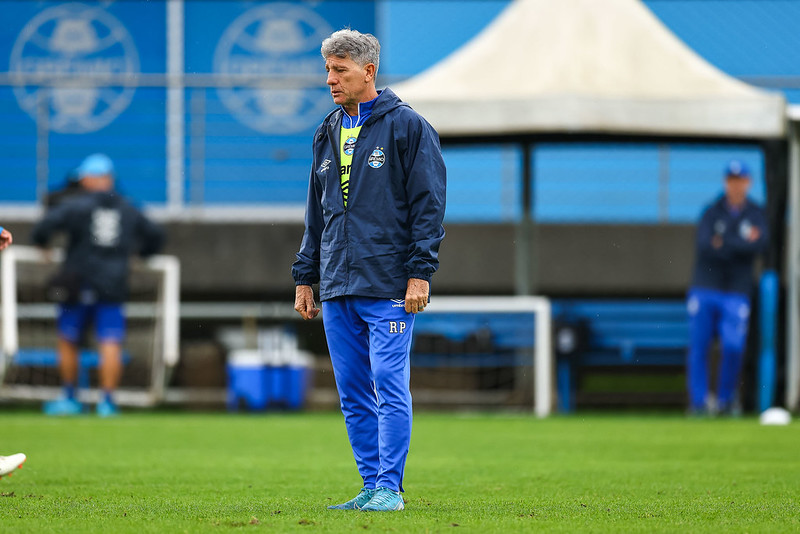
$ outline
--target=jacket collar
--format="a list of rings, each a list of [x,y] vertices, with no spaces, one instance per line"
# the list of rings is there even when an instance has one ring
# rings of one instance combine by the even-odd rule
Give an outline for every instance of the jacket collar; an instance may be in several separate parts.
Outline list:
[[[371,116],[373,107],[375,103],[380,97],[380,91],[377,97],[367,102],[362,102],[358,104],[357,116],[350,116],[341,105],[340,108],[342,112],[342,127],[347,128],[354,128],[363,125],[370,116]]]

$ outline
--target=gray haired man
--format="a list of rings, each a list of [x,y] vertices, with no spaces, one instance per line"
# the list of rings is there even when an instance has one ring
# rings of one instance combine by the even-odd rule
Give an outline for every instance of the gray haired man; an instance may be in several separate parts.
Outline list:
[[[292,270],[296,286],[295,309],[307,320],[318,314],[311,285],[319,283],[324,325],[346,427],[363,486],[356,498],[328,508],[371,511],[396,511],[404,509],[402,481],[410,440],[412,417],[409,356],[415,315],[427,306],[431,276],[438,268],[438,250],[444,234],[446,172],[436,131],[388,88],[378,92],[374,82],[379,63],[380,46],[375,36],[342,29],[323,41],[321,50],[327,73],[327,84],[337,108],[326,117],[315,133],[303,240]]]

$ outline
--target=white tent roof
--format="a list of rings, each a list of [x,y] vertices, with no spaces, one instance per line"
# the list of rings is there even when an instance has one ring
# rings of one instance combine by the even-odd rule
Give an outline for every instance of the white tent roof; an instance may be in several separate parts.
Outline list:
[[[486,135],[571,132],[580,133],[639,134],[728,137],[777,137],[785,134],[786,109],[783,95],[754,88],[723,73],[705,61],[668,30],[639,0],[515,0],[477,36],[431,68],[391,88],[404,100],[426,117],[443,136]]]

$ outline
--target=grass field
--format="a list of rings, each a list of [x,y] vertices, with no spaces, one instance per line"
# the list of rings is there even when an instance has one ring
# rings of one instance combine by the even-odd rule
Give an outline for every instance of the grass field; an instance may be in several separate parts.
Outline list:
[[[340,414],[257,415],[134,413],[110,421],[89,417],[69,420],[53,419],[32,413],[0,412],[0,453],[26,452],[30,458],[22,470],[0,481],[0,532],[286,532],[525,532],[800,532],[800,425],[761,427],[755,419],[727,420],[686,419],[679,416],[579,416],[538,420],[528,416],[494,415],[417,414],[406,474],[406,511],[392,514],[328,511],[326,505],[352,497],[360,487]]]

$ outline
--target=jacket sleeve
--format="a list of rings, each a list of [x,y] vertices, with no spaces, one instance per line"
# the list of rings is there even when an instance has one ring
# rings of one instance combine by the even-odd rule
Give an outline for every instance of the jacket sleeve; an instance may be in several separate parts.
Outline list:
[[[408,123],[407,146],[403,159],[406,176],[406,191],[409,207],[409,222],[411,241],[409,256],[405,265],[408,277],[429,281],[439,266],[438,251],[445,234],[442,224],[444,219],[446,200],[446,170],[437,133],[422,117],[417,115]]]
[[[730,249],[726,245],[723,232],[723,246],[716,248],[713,247],[712,242],[716,232],[715,226],[714,206],[712,205],[704,211],[697,228],[696,241],[697,250],[699,255],[707,259],[711,259],[724,260],[730,258]]]
[[[321,192],[314,174],[314,167],[312,163],[312,169],[310,173],[305,218],[305,229],[299,252],[296,255],[296,260],[292,266],[292,274],[296,285],[310,285],[320,282],[320,246],[322,231],[324,225],[321,201]]]
[[[761,210],[753,210],[753,225],[757,227],[759,231],[759,235],[758,239],[751,241],[741,236],[738,228],[734,229],[731,233],[730,237],[726,240],[726,245],[732,255],[739,256],[755,256],[765,251],[767,247],[769,238],[766,220]]]
[[[30,238],[35,245],[42,247],[46,246],[57,231],[66,230],[70,219],[70,214],[72,211],[72,204],[68,202],[59,205],[46,211],[44,216],[34,227]]]
[[[140,212],[138,212],[136,227],[136,237],[139,243],[139,255],[142,257],[147,257],[160,252],[164,244],[165,238],[163,229],[158,225],[151,221]]]

